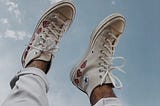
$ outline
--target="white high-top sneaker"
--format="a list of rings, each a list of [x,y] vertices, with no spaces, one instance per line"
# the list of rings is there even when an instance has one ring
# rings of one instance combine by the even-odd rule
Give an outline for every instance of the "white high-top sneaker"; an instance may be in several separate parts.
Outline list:
[[[74,85],[84,92],[90,97],[91,93],[92,93],[93,89],[99,85],[106,84],[113,84],[114,87],[118,88],[122,87],[122,83],[120,81],[116,76],[111,73],[112,70],[116,70],[123,71],[121,68],[123,67],[123,65],[119,66],[112,66],[112,60],[115,59],[124,59],[121,57],[113,57],[114,51],[119,39],[121,34],[123,33],[125,25],[125,20],[123,16],[119,14],[116,13],[104,19],[97,27],[92,34],[90,41],[89,49],[84,57],[80,62],[79,64],[75,65],[70,74],[71,80]]]
[[[65,31],[67,31],[74,19],[75,15],[75,9],[74,5],[69,1],[71,0],[64,0],[60,2],[59,2],[47,10],[41,18],[38,23],[36,27],[31,40],[28,46],[25,50],[22,56],[22,63],[23,67],[25,67],[33,60],[40,60],[50,62],[51,60],[58,48],[58,44]]]

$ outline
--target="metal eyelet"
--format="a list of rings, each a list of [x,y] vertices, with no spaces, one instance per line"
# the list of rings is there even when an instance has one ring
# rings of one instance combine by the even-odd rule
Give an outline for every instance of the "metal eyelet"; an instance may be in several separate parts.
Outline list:
[[[38,52],[34,52],[35,55],[39,53]]]
[[[99,66],[103,65],[101,64],[103,63],[98,63]]]
[[[99,75],[99,78],[102,79],[102,75]]]
[[[89,83],[89,79],[88,76],[84,76],[83,80],[85,85],[87,85]]]
[[[100,50],[100,53],[103,53],[103,50]]]
[[[99,56],[99,59],[102,59],[102,56]]]
[[[101,69],[99,69],[99,72],[103,72],[103,70]]]

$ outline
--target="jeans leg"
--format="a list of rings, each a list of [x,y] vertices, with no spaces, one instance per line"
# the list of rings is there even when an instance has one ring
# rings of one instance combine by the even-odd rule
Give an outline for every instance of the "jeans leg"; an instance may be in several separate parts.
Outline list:
[[[16,77],[19,79],[15,80],[15,77],[13,81],[10,81],[15,84],[11,84],[12,86],[12,90],[10,94],[6,99],[2,105],[3,106],[48,106],[48,100],[47,96],[48,88],[48,84],[45,73],[39,69],[35,68],[26,68],[21,72],[16,75]]]

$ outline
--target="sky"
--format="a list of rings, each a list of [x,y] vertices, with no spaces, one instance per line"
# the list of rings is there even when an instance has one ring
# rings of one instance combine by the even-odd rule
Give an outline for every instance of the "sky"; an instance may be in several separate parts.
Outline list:
[[[160,26],[160,12],[158,12],[160,9],[160,0],[72,0],[75,5],[76,9],[76,16],[74,21],[68,32],[64,36],[61,41],[60,46],[60,50],[54,55],[56,56],[54,60],[50,71],[48,74],[48,79],[50,83],[50,90],[48,94],[50,106],[90,106],[89,100],[87,96],[72,85],[69,75],[72,68],[85,53],[88,47],[90,36],[92,32],[101,20],[113,13],[120,13],[126,17],[126,27],[124,32],[116,49],[115,56],[122,56],[126,58],[126,64],[124,68],[127,74],[117,73],[117,75],[123,83],[124,87],[119,90],[115,90],[115,92],[125,106],[160,106],[160,91],[159,93],[160,85],[160,47],[159,49],[160,41]],[[0,0],[0,60],[0,105],[10,92],[9,82],[16,72],[22,69],[21,62],[21,56],[23,51],[30,39],[30,38],[39,19],[45,10],[52,5],[61,0]]]

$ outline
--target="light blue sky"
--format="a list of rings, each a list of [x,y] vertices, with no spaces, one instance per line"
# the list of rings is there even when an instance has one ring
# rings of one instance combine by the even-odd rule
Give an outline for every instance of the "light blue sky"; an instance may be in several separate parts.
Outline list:
[[[70,29],[65,35],[62,40],[60,46],[60,51],[56,53],[56,57],[53,61],[53,65],[48,75],[48,77],[50,84],[50,91],[48,95],[49,96],[50,106],[90,106],[88,99],[88,97],[71,84],[69,77],[69,73],[74,64],[82,57],[88,48],[89,40],[91,33],[98,23],[107,16],[112,13],[117,12],[123,14],[126,18],[126,28],[124,33],[120,41],[115,54],[117,56],[124,56],[127,61],[126,65],[124,69],[128,74],[117,73],[124,85],[123,89],[115,91],[122,101],[124,102],[125,106],[160,106],[160,77],[160,47],[159,49],[160,41],[160,20],[159,22],[160,16],[160,0],[73,0],[74,3],[77,9],[75,20]],[[1,50],[0,55],[0,68],[1,72],[0,77],[0,104],[10,92],[9,86],[9,82],[16,72],[22,69],[20,59],[21,59],[21,55],[26,45],[30,38],[35,26],[41,15],[51,4],[56,2],[59,0],[0,0],[0,46]]]

